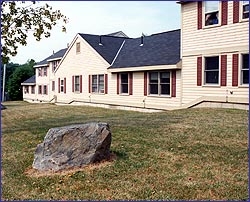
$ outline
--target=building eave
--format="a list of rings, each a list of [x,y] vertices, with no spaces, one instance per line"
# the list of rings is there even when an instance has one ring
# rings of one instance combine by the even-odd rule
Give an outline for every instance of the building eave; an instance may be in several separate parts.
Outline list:
[[[181,69],[181,66],[179,61],[177,64],[169,65],[161,65],[147,66],[131,67],[121,67],[123,68],[112,67],[108,68],[108,71],[112,73],[125,72],[131,72],[146,71],[163,70],[168,70]]]

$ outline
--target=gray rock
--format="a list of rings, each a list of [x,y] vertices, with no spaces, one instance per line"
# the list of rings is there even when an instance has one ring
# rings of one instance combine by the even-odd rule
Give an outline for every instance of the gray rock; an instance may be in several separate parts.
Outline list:
[[[70,168],[77,167],[94,163],[110,158],[111,132],[108,123],[88,123],[86,124],[74,125],[57,128],[51,128],[47,133],[44,139],[43,143],[37,145],[35,156],[32,167],[41,171],[46,171],[50,170],[57,171]]]

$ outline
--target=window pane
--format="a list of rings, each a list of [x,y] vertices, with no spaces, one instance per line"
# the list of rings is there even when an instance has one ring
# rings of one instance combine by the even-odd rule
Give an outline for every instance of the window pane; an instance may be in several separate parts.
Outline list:
[[[161,84],[161,94],[166,95],[170,95],[170,84]]]
[[[97,84],[97,75],[92,75],[92,85],[95,84]]]
[[[160,82],[163,83],[170,83],[170,73],[168,72],[161,72],[160,75]]]
[[[217,57],[206,57],[205,60],[205,70],[218,70],[219,68],[219,56],[215,56]]]
[[[205,10],[206,14],[208,12],[218,11],[219,9],[219,1],[205,1]]]
[[[158,84],[150,84],[149,87],[149,93],[152,94],[158,94]]]
[[[128,93],[128,84],[121,84],[121,93]]]
[[[242,56],[243,60],[243,64],[242,69],[249,69],[249,54],[245,54],[243,55]]]
[[[92,92],[98,92],[97,88],[97,84],[93,84],[92,82]]]
[[[128,83],[128,74],[121,74],[121,83]]]
[[[249,5],[244,5],[243,8],[243,12],[249,12]]]
[[[80,78],[79,80],[79,76],[75,76],[75,84],[79,84]]]
[[[219,71],[206,71],[205,74],[205,83],[210,84],[216,84],[220,83],[217,81],[219,81],[218,79]]]
[[[151,72],[150,74],[149,72],[149,77],[150,81],[148,82],[153,83],[158,83],[158,72]]]
[[[243,75],[243,79],[242,83],[245,84],[249,84],[249,70],[246,70],[242,71]]]

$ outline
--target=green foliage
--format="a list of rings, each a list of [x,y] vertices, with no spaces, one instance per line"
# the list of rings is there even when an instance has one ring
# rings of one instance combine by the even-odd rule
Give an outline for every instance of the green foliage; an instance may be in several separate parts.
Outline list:
[[[18,2],[10,1],[1,1],[1,31],[2,53],[1,57],[3,63],[7,64],[11,56],[15,56],[19,45],[27,45],[27,35],[29,31],[33,32],[33,35],[37,41],[41,40],[43,36],[47,38],[50,37],[50,33],[52,29],[52,27],[56,25],[62,20],[62,31],[66,32],[65,24],[66,24],[68,19],[58,10],[53,11],[51,6],[47,4],[43,6],[39,6],[35,7],[36,1],[31,1],[30,5],[27,5],[27,1]]]
[[[20,64],[9,62],[11,63],[6,64],[6,70],[5,81],[7,82],[9,79],[11,75],[18,66],[20,66]],[[1,72],[1,83],[3,83],[3,72],[4,68],[2,63]]]
[[[33,67],[35,63],[34,59],[27,62],[27,63],[16,68],[13,73],[10,77],[7,83],[7,89],[9,96],[11,100],[22,100],[22,90],[21,83],[28,79],[29,78],[33,75],[34,75],[34,71]]]

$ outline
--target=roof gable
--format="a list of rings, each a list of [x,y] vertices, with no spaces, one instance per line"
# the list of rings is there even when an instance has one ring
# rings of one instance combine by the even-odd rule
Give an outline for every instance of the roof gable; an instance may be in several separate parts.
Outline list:
[[[180,29],[175,30],[143,37],[143,45],[141,45],[141,38],[130,39],[126,39],[124,44],[121,50],[116,59],[110,68],[134,67],[142,66],[165,65],[172,65],[177,64],[180,60]]]
[[[124,37],[119,37],[103,35],[101,36],[97,35],[85,34],[78,34],[93,47],[95,51],[101,55],[109,64],[111,64],[115,57],[122,44],[125,39]]]
[[[112,33],[106,35],[108,36],[112,36],[121,37],[129,38],[128,37],[124,32],[120,31],[116,32]]]

